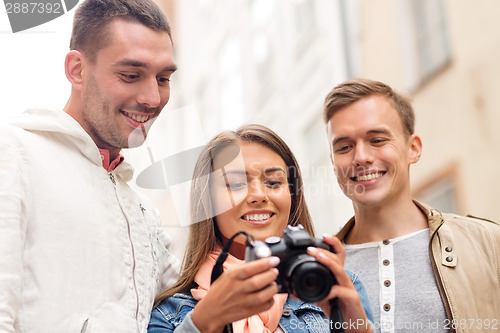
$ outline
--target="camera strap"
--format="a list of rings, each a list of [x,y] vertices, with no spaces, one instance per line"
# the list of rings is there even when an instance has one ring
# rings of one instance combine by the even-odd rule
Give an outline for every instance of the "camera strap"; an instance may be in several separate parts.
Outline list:
[[[344,321],[342,312],[339,306],[338,305],[338,298],[334,298],[329,301],[331,309],[330,310],[330,332],[335,333],[344,333],[345,331],[344,326],[343,328]]]
[[[216,279],[223,273],[223,264],[227,258],[232,244],[235,238],[240,235],[244,235],[247,237],[245,242],[246,246],[250,245],[249,239],[254,240],[253,236],[243,231],[239,231],[228,240],[228,241],[224,246],[222,250],[217,258],[211,274],[211,284],[213,284]]]
[[[223,264],[227,258],[232,244],[235,238],[240,235],[246,235],[246,246],[250,245],[249,239],[254,240],[253,236],[243,231],[239,231],[239,232],[232,236],[224,246],[222,250],[217,258],[211,274],[211,285],[223,272]],[[330,304],[331,308],[330,313],[330,317],[331,323],[330,328],[332,333],[344,333],[345,331],[343,327],[343,315],[341,310],[338,305],[337,298],[335,298],[330,300]],[[228,323],[224,328],[223,333],[233,333],[232,323]]]
[[[227,258],[232,244],[235,238],[240,235],[246,235],[246,246],[250,245],[249,239],[254,240],[253,236],[243,231],[239,231],[239,232],[232,236],[224,246],[222,250],[217,258],[211,274],[211,284],[213,284],[216,279],[223,273],[223,264]],[[231,322],[224,327],[223,333],[233,333],[232,324]]]

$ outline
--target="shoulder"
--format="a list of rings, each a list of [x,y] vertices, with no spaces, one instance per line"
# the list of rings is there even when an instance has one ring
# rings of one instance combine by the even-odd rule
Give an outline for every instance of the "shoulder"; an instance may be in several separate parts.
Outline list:
[[[420,202],[414,200],[414,202],[424,213],[427,216],[431,230],[439,228],[441,224],[447,228],[452,228],[458,232],[462,231],[467,232],[474,232],[488,230],[496,233],[500,232],[499,223],[488,219],[471,215],[463,216],[451,213],[444,213],[439,210]]]
[[[153,310],[151,316],[151,321],[172,322],[176,324],[180,323],[190,311],[192,311],[197,303],[197,300],[192,297],[190,293],[178,293],[160,302]]]
[[[20,134],[23,130],[7,124],[0,124],[0,176],[10,178],[11,182],[13,175],[18,175],[23,174],[26,172],[29,161],[26,154],[26,148],[30,145],[25,145],[19,138]]]
[[[448,213],[444,213],[443,216],[444,223],[455,229],[462,229],[466,232],[477,230],[482,230],[496,233],[500,233],[500,226],[498,222],[494,221],[484,218],[471,215],[462,216]]]
[[[280,320],[280,324],[285,331],[310,332],[329,332],[328,326],[329,320],[318,306],[288,297],[288,298],[283,308],[282,316]]]
[[[483,248],[487,252],[497,252],[500,247],[500,225],[496,222],[490,220],[469,215],[463,216],[446,213],[442,215],[442,225],[438,228],[437,233],[441,239],[447,239],[456,243],[468,244],[472,241]]]
[[[20,137],[25,131],[17,127],[13,126],[9,124],[0,124],[0,146],[2,149],[9,148],[13,149],[20,144]]]
[[[495,221],[489,219],[468,214],[466,216],[462,216],[451,214],[448,215],[452,215],[453,218],[457,219],[461,219],[467,221],[467,222],[476,223],[487,225],[491,225],[492,224],[498,226],[499,226],[499,223]]]
[[[283,316],[289,316],[292,312],[298,315],[305,312],[314,312],[323,315],[323,310],[319,307],[314,304],[305,302],[301,300],[295,299],[288,297],[283,307]]]

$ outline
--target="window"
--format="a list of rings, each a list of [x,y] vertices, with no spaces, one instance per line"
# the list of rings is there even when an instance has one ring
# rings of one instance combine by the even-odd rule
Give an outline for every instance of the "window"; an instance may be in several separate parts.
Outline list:
[[[222,46],[219,55],[219,59],[220,93],[220,106],[222,115],[221,120],[221,127],[226,129],[241,125],[244,121],[243,90],[243,80],[241,70],[241,47],[239,39],[235,38],[228,38]]]
[[[443,212],[461,214],[463,214],[460,202],[459,190],[457,178],[457,166],[452,166],[440,174],[435,178],[428,180],[425,184],[414,191],[414,197],[418,200],[423,202]]]
[[[431,78],[449,63],[451,58],[443,0],[403,0],[403,37],[408,65],[408,77],[410,89],[415,89]]]
[[[339,0],[340,21],[342,26],[342,36],[345,65],[346,77],[349,78],[358,77],[362,76],[360,67],[361,61],[360,57],[361,53],[359,42],[361,38],[360,34],[359,17],[359,0]]]
[[[251,4],[251,23],[252,33],[251,46],[253,62],[255,66],[255,72],[254,74],[259,81],[259,85],[256,88],[256,96],[261,108],[273,95],[273,78],[277,68],[274,63],[276,52],[273,48],[273,41],[280,37],[276,35],[276,29],[273,29],[276,24],[277,13],[276,10],[276,2],[265,0],[253,0]]]
[[[298,37],[299,35],[299,40],[302,38],[309,38],[310,35],[314,33],[315,29],[315,6],[313,0],[293,0],[294,7],[295,19],[295,26]]]

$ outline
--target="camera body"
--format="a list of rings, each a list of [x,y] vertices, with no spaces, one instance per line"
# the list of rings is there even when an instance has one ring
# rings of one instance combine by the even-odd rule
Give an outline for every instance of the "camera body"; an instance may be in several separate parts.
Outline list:
[[[317,302],[325,298],[329,293],[333,285],[337,283],[335,278],[331,271],[313,257],[307,254],[307,247],[311,246],[325,249],[333,252],[333,248],[321,240],[311,237],[304,229],[302,225],[295,226],[288,226],[283,232],[282,239],[276,236],[267,238],[265,242],[259,241],[254,241],[246,248],[245,257],[245,261],[247,262],[270,256],[275,256],[280,258],[280,262],[278,266],[279,274],[276,280],[278,287],[280,293],[292,293],[300,299],[306,302],[312,303]]]

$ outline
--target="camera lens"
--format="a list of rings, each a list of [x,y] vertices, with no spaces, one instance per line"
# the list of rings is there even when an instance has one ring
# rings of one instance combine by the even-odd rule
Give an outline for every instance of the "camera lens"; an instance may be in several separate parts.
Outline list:
[[[298,256],[294,262],[290,264],[288,271],[287,277],[289,284],[289,290],[303,301],[312,303],[317,302],[325,298],[330,292],[332,285],[336,283],[334,276],[325,266],[318,262],[313,257],[306,255]]]

